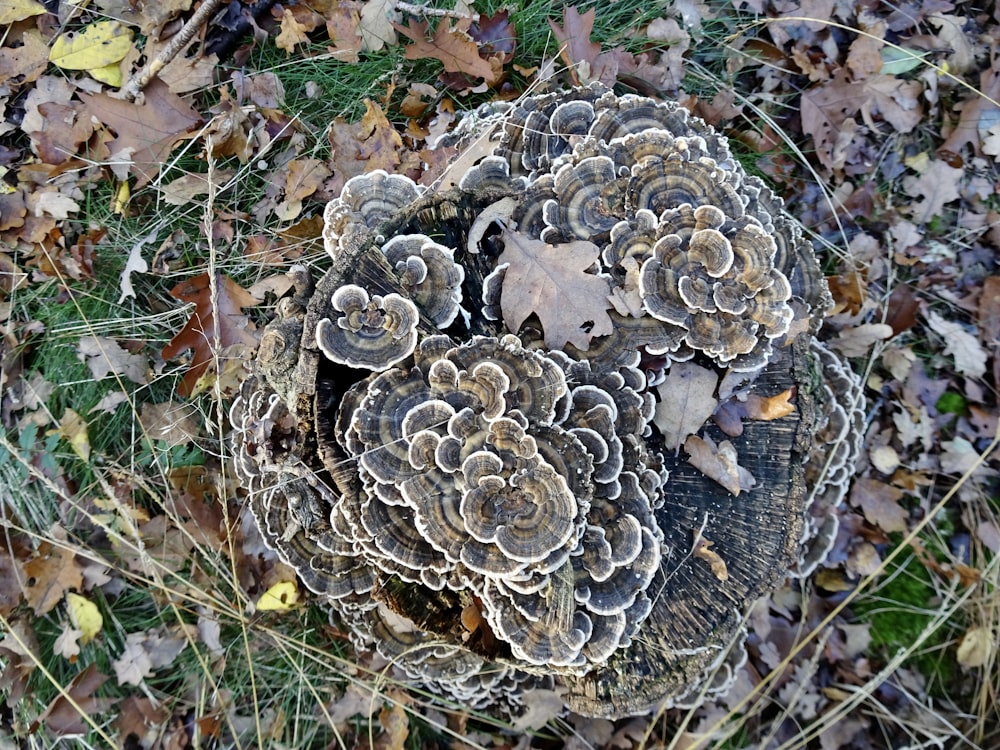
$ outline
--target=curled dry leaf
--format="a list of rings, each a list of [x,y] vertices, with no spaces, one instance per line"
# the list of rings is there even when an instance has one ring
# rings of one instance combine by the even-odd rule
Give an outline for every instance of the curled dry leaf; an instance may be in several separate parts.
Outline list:
[[[103,626],[103,618],[97,606],[86,597],[70,592],[67,596],[67,604],[70,620],[75,628],[79,629],[80,644],[85,644],[94,638],[101,630]]]
[[[956,656],[960,665],[966,668],[976,668],[985,666],[990,660],[997,647],[997,641],[996,634],[990,628],[982,626],[976,626],[967,631],[959,644]]]
[[[735,496],[754,487],[757,482],[750,472],[738,465],[738,458],[735,447],[729,440],[723,441],[717,445],[710,437],[702,438],[692,434],[684,441],[684,449],[689,454],[688,462],[708,477],[722,486]]]
[[[84,462],[89,461],[91,448],[88,433],[87,424],[75,410],[67,408],[60,421],[58,431],[61,437],[68,442],[75,454]]]
[[[710,549],[714,543],[702,536],[696,531],[694,534],[694,546],[692,552],[693,556],[708,563],[713,574],[721,581],[726,581],[729,577],[728,570],[725,562],[719,554],[715,551]]]
[[[795,405],[790,401],[795,397],[796,390],[794,386],[772,397],[762,397],[752,393],[746,400],[746,407],[747,415],[750,419],[770,421],[787,416],[795,412]]]

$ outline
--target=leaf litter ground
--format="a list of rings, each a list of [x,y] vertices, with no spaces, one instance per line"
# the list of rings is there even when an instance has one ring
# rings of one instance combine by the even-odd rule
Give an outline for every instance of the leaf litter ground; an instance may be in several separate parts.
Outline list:
[[[3,331],[0,473],[4,534],[0,558],[4,734],[52,745],[80,733],[108,746],[177,747],[210,739],[229,745],[519,746],[630,747],[722,742],[763,747],[867,747],[962,740],[984,748],[997,745],[998,629],[997,389],[1000,384],[1000,247],[998,13],[944,0],[909,9],[786,2],[678,3],[660,18],[633,2],[609,11],[582,4],[555,15],[546,3],[438,11],[387,1],[292,4],[259,17],[257,41],[242,40],[224,63],[189,44],[133,102],[115,92],[188,19],[190,2],[123,15],[104,5],[58,18],[31,0],[3,9],[0,225],[0,321]],[[809,579],[789,584],[748,613],[749,657],[733,693],[712,703],[618,723],[554,714],[559,701],[538,696],[537,710],[506,730],[454,707],[446,712],[392,682],[383,665],[351,652],[342,635],[295,587],[293,578],[242,520],[240,495],[226,468],[225,411],[275,299],[287,290],[289,263],[318,264],[322,207],[350,177],[377,167],[432,183],[451,154],[428,147],[479,101],[513,98],[543,82],[566,85],[592,81],[678,99],[740,144],[743,163],[773,184],[825,254],[836,307],[827,324],[832,343],[864,374],[870,406],[864,452],[830,560]],[[539,313],[537,298],[505,300],[504,317]],[[546,266],[543,249],[518,246],[528,276]],[[225,17],[200,31],[207,48],[227,33]],[[582,274],[560,266],[559,278],[572,287]],[[579,311],[596,325],[604,309]],[[673,441],[691,440],[679,423]],[[772,413],[779,403],[747,406]],[[721,468],[719,481],[741,481]]]

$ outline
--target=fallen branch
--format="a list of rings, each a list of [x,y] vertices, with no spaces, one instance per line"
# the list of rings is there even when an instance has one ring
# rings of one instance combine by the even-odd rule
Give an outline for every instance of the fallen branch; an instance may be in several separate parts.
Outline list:
[[[199,30],[218,9],[223,0],[206,0],[157,56],[142,69],[130,77],[123,90],[126,99],[135,100],[141,91],[181,50],[185,48]]]

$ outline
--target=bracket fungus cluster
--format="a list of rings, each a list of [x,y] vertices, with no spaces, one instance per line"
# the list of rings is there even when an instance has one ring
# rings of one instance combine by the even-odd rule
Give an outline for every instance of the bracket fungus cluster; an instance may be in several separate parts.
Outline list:
[[[829,300],[814,254],[771,191],[733,160],[725,138],[678,106],[592,87],[535,96],[490,117],[493,132],[448,187],[426,190],[404,176],[376,171],[351,179],[326,209],[323,238],[332,263],[316,284],[302,266],[294,270],[295,294],[281,300],[232,415],[239,472],[263,538],[329,606],[360,648],[376,649],[412,679],[463,704],[516,712],[531,687],[557,687],[573,711],[608,717],[638,713],[724,688],[744,608],[791,573],[806,574],[823,558],[835,531],[835,512],[853,465],[860,408],[855,378],[815,339]],[[750,416],[740,404],[783,394],[792,405],[775,417]],[[683,380],[692,369],[711,374],[709,380]]]

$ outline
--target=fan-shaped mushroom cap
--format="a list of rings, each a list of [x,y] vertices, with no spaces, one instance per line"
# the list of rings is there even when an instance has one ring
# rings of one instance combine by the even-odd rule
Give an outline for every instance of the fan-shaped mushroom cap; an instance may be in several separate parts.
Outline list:
[[[382,246],[382,252],[401,275],[401,287],[431,321],[439,328],[446,328],[454,321],[459,312],[462,299],[461,285],[464,279],[464,269],[454,262],[454,250],[435,242],[425,235],[396,235]]]
[[[398,211],[418,198],[423,188],[404,175],[390,174],[380,169],[350,178],[343,186],[340,196],[329,202],[325,208],[323,238],[327,253],[335,258],[346,249],[360,244],[369,230],[373,229],[381,222],[391,217]]]
[[[369,297],[368,292],[357,285],[344,285],[335,292],[332,299],[333,309],[343,314],[334,321],[328,318],[320,321],[316,331],[316,344],[330,360],[356,368],[365,368],[376,371],[384,370],[410,355],[416,345],[419,314],[413,302],[397,294]]]
[[[543,212],[545,222],[559,236],[569,239],[589,239],[593,236],[606,233],[617,223],[623,210],[622,187],[618,182],[614,162],[607,157],[595,156],[575,163],[565,164],[555,173],[554,182],[555,197],[545,202]]]

